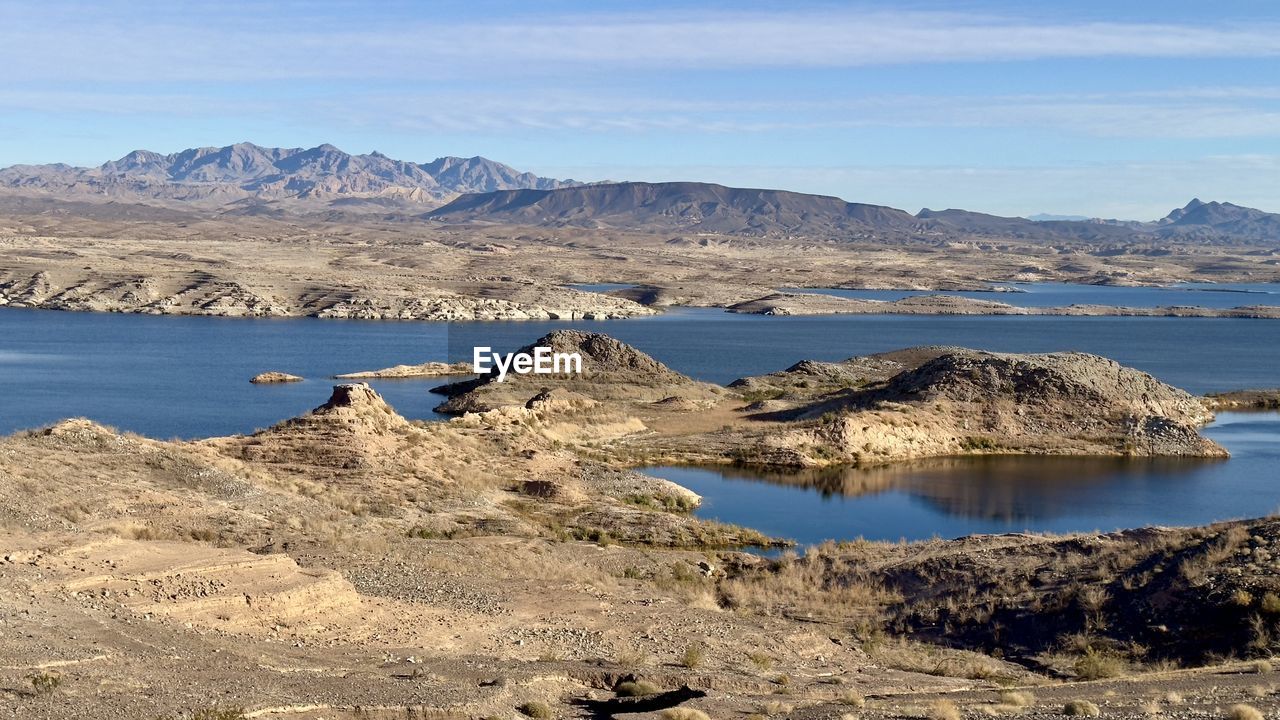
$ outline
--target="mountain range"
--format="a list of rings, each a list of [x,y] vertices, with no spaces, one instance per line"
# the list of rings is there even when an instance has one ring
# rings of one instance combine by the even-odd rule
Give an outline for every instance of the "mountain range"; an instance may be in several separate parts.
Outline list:
[[[14,166],[0,170],[0,187],[53,194],[62,197],[104,196],[123,202],[174,201],[221,205],[238,202],[295,200],[382,199],[436,203],[460,194],[521,188],[548,189],[566,187],[577,183],[539,177],[482,157],[443,157],[422,164],[392,159],[378,152],[354,156],[328,144],[307,149],[263,147],[246,142],[218,148],[205,146],[165,155],[141,149],[92,169],[61,164]]]
[[[1172,240],[1203,242],[1280,242],[1280,215],[1229,203],[1194,200],[1155,222],[1067,218],[1059,216],[1005,217],[958,209],[924,210],[914,214],[895,208],[782,190],[734,188],[703,182],[625,182],[588,184],[540,177],[482,157],[442,157],[425,164],[396,160],[377,152],[354,156],[327,144],[311,148],[272,148],[242,143],[219,148],[201,147],[165,155],[141,149],[92,169],[65,165],[19,165],[0,170],[0,190],[8,195],[47,201],[111,202],[137,216],[149,206],[213,209],[222,214],[317,214],[330,219],[372,213],[387,221],[520,225],[763,236],[802,236],[845,239],[877,235],[970,236],[1031,240],[1109,242]]]
[[[961,235],[1034,240],[1079,240],[1095,242],[1172,239],[1212,242],[1280,242],[1280,215],[1228,203],[1193,201],[1155,222],[1104,220],[1034,220],[953,209],[939,211],[924,209],[914,215],[892,207],[847,202],[838,198],[776,190],[731,188],[705,182],[595,184],[550,190],[507,190],[464,195],[423,216],[432,220],[456,223],[483,223],[698,232],[743,235],[795,235],[841,237],[880,233],[952,236]]]

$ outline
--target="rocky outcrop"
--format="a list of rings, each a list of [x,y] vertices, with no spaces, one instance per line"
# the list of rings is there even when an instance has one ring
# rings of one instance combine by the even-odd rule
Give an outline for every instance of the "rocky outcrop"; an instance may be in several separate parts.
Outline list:
[[[505,406],[542,402],[533,397],[552,389],[560,389],[597,401],[651,403],[671,397],[701,400],[717,396],[723,392],[722,388],[693,380],[672,370],[648,355],[622,342],[603,334],[574,330],[556,330],[517,350],[516,354],[531,354],[539,347],[549,348],[554,353],[578,354],[581,359],[581,372],[550,374],[508,374],[502,382],[496,369],[475,379],[438,387],[433,390],[450,398],[436,409],[448,413],[479,412]]]
[[[372,470],[382,464],[397,462],[394,451],[403,437],[419,432],[410,422],[395,412],[375,390],[363,383],[335,385],[328,401],[304,415],[281,422],[248,438],[229,438],[212,441],[226,447],[231,455],[249,461],[270,463],[315,475],[324,471]]]
[[[277,371],[267,371],[259,374],[250,379],[250,383],[255,384],[271,384],[301,382],[305,379],[299,376]]]
[[[759,414],[759,418],[803,423],[795,429],[769,435],[740,455],[742,460],[770,464],[810,466],[847,462],[869,464],[918,457],[982,453],[1226,457],[1226,451],[1197,432],[1212,416],[1200,399],[1138,371],[1102,357],[1082,353],[1004,354],[961,349],[923,348],[899,353],[898,358],[918,360],[887,380],[804,399],[787,410]],[[874,355],[870,364],[883,365],[887,357]],[[869,360],[856,358],[845,362],[854,367]],[[788,375],[800,375],[806,369],[793,367]]]

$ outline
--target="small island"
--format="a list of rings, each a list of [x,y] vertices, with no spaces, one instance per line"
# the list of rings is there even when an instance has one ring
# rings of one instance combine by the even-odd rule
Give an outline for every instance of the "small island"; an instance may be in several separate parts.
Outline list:
[[[255,384],[274,384],[300,382],[304,380],[304,377],[277,371],[267,371],[259,374],[250,379],[250,383]]]
[[[433,361],[415,365],[399,365],[378,370],[356,372],[334,375],[334,379],[398,379],[447,376],[452,375],[473,374],[471,364],[466,362],[450,363]]]

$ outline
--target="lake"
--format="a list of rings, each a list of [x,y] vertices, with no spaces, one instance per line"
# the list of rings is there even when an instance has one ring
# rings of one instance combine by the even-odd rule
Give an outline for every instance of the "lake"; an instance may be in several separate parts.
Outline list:
[[[1268,515],[1280,510],[1280,413],[1231,413],[1223,413],[1204,433],[1233,452],[1229,460],[1011,457],[949,458],[863,470],[850,469],[834,472],[769,473],[742,468],[652,467],[641,471],[679,483],[705,497],[697,515],[753,528],[809,546],[828,539],[913,540],[974,534],[1030,531],[1055,533],[1105,531],[1149,525],[1189,526],[1229,519]]]
[[[1141,308],[1176,306],[1197,306],[1220,309],[1251,305],[1280,305],[1280,283],[1185,283],[1162,287],[1132,287],[1051,283],[1040,283],[994,283],[993,287],[1002,288],[1007,291],[925,291],[828,288],[785,288],[787,292],[822,294],[848,298],[894,301],[913,296],[938,294],[996,301],[1019,307],[1060,307],[1078,304],[1091,304]]]
[[[775,371],[807,358],[832,360],[926,343],[1023,352],[1077,349],[1109,356],[1194,392],[1280,385],[1280,322],[1241,319],[973,316],[864,316],[773,317],[729,314],[715,309],[677,309],[658,316],[626,320],[462,323],[383,322],[305,319],[227,319],[0,309],[0,433],[79,416],[158,438],[192,438],[250,432],[313,408],[327,400],[334,374],[430,360],[469,360],[476,344],[508,352],[560,327],[605,331],[695,378],[723,384],[742,376]],[[707,497],[700,513],[809,544],[830,538],[913,539],[984,532],[1105,530],[1153,523],[1182,525],[1270,513],[1280,507],[1280,415],[1226,413],[1206,432],[1235,454],[1229,461],[1207,461],[1028,458],[951,459],[868,471],[772,476],[736,469],[660,468],[651,470]],[[372,385],[405,417],[432,420],[441,397],[428,393],[441,379],[371,381]],[[304,375],[305,383],[251,386],[249,378],[268,369]]]
[[[606,321],[522,321],[475,323],[440,323],[291,319],[246,319],[82,313],[0,308],[0,378],[6,387],[0,405],[0,434],[78,415],[154,437],[200,437],[253,431],[321,404],[327,399],[334,374],[433,360],[469,360],[476,344],[510,351],[556,328],[574,327],[608,333],[701,380],[724,384],[742,376],[779,370],[803,359],[835,360],[922,344],[961,345],[1000,351],[1034,352],[1077,349],[1108,356],[1194,392],[1280,385],[1280,321],[1239,319],[1000,316],[836,316],[774,317],[730,314],[714,309],[681,309],[652,317]],[[432,410],[442,399],[428,392],[440,379],[372,381],[372,385],[406,418],[437,419]],[[307,382],[272,386],[250,386],[249,377],[270,369],[302,375]]]

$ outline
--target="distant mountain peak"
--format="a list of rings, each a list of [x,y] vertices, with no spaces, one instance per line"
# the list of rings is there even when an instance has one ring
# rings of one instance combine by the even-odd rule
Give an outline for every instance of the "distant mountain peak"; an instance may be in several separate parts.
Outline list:
[[[512,189],[552,189],[578,184],[537,176],[476,155],[467,159],[448,156],[424,163],[394,160],[379,152],[354,156],[327,142],[311,148],[271,148],[244,141],[225,146],[191,148],[166,155],[140,148],[96,168],[73,168],[63,165],[19,166],[0,170],[0,186],[68,195],[106,196],[123,201],[144,202],[151,200],[194,202],[222,206],[241,201],[271,202],[294,199],[337,198],[378,198],[376,209],[386,210],[388,201],[409,204],[446,200],[460,194]]]

